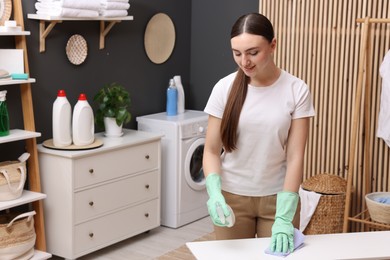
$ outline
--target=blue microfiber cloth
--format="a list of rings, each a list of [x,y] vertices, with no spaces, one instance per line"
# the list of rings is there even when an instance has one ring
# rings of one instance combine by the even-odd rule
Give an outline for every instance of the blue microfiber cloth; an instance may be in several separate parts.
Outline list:
[[[377,202],[386,204],[390,204],[390,197],[377,197],[373,199],[373,200]]]
[[[303,244],[305,237],[303,233],[297,229],[295,227],[294,232],[294,252],[298,249],[303,246]],[[267,254],[284,257],[288,256],[290,253],[289,249],[286,253],[279,252],[275,252],[271,251],[269,247],[265,250],[266,255]]]

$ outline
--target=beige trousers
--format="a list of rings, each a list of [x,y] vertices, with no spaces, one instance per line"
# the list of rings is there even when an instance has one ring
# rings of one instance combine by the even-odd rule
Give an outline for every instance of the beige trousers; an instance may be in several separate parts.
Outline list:
[[[228,192],[222,191],[227,204],[231,207],[235,215],[236,220],[234,226],[229,228],[227,227],[222,227],[214,226],[217,240],[250,238],[259,237],[270,237],[272,233],[271,230],[274,222],[276,209],[276,195],[265,196],[261,197],[253,197],[237,195]],[[299,202],[293,222],[294,227],[298,228],[299,226],[300,203]]]

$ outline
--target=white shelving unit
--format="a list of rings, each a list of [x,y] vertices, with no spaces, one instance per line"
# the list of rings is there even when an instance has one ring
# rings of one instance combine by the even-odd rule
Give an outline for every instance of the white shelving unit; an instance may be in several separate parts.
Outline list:
[[[34,256],[29,260],[42,260],[49,259],[53,256],[52,255],[45,252],[39,250],[35,250],[34,252]]]
[[[99,49],[104,49],[105,45],[105,38],[109,32],[115,24],[120,22],[123,20],[134,20],[134,16],[114,17],[103,17],[81,18],[77,17],[77,18],[64,17],[43,15],[35,14],[28,14],[28,19],[40,20],[40,52],[45,52],[45,42],[46,38],[57,23],[61,23],[64,21],[99,21],[100,23]],[[46,22],[50,23],[46,26]]]
[[[30,191],[28,190],[24,190],[21,197],[13,200],[0,202],[0,210],[3,210],[22,205],[36,201],[44,199],[47,197],[46,194],[35,192]]]
[[[18,32],[0,32],[0,36],[10,36],[25,35],[30,35],[30,32],[28,31],[22,31]]]
[[[30,78],[26,80],[12,80],[14,79],[6,80],[0,80],[0,85],[12,85],[17,84],[17,85],[29,83],[34,83],[37,81],[33,78]]]
[[[29,183],[29,190],[24,190],[21,197],[13,200],[0,202],[0,210],[7,210],[19,206],[31,203],[36,213],[34,217],[36,238],[35,249],[34,256],[30,259],[38,260],[49,259],[52,255],[46,252],[46,243],[44,226],[43,207],[42,200],[46,198],[46,194],[41,193],[40,177],[38,161],[38,156],[36,140],[42,134],[35,131],[35,123],[32,103],[31,84],[35,82],[35,78],[30,78],[26,80],[0,80],[1,90],[7,89],[8,86],[15,87],[11,85],[20,85],[21,102],[23,114],[23,129],[11,129],[9,136],[0,137],[0,145],[7,143],[24,140],[26,144],[26,151],[31,154],[28,163],[28,167],[27,171]],[[27,54],[27,46],[25,36],[31,33],[24,30],[24,23],[22,7],[22,0],[12,0],[13,8],[13,18],[22,29],[21,31],[9,32],[0,32],[0,37],[15,37],[15,49],[23,49],[25,73],[29,73],[28,59]]]
[[[32,138],[40,137],[41,135],[40,133],[36,132],[29,131],[20,129],[11,129],[10,131],[10,135],[2,137],[0,137],[0,144],[3,143],[5,143],[17,141],[24,140]]]

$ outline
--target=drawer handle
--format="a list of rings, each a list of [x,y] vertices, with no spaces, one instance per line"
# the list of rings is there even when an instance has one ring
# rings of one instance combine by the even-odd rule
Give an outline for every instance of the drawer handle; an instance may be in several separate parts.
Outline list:
[[[149,217],[149,213],[145,213],[145,217],[148,218]]]
[[[146,155],[145,158],[148,159],[151,157],[148,155]]]
[[[149,187],[149,184],[146,184],[145,187],[147,189],[149,189],[150,185]]]
[[[94,170],[93,169],[89,169],[89,173],[92,174],[94,173]]]
[[[93,238],[94,234],[95,233],[90,232],[92,233],[89,233],[89,237],[92,238]]]
[[[92,202],[91,200],[89,203],[90,206],[93,206],[94,204],[93,200]]]

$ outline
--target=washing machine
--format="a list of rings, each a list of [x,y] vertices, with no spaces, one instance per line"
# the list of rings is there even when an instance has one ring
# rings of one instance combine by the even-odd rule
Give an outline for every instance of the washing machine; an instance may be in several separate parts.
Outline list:
[[[138,130],[163,134],[161,142],[162,151],[161,156],[161,225],[173,228],[177,228],[184,225],[204,217],[208,215],[207,204],[208,196],[205,185],[205,180],[202,166],[203,152],[205,141],[205,137],[207,126],[208,114],[202,111],[186,110],[185,112],[174,116],[167,116],[165,112],[137,117]]]

